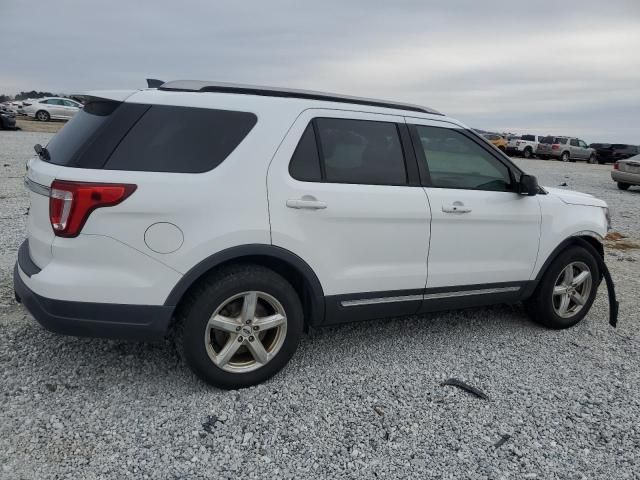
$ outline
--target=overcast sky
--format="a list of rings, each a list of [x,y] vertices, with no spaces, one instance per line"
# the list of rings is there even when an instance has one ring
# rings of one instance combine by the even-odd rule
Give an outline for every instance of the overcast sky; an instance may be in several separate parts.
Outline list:
[[[165,80],[202,79],[303,88],[403,101],[431,106],[479,129],[579,136],[589,142],[602,141],[640,143],[640,0],[594,0],[512,1],[483,0],[407,1],[241,1],[231,2],[178,0],[168,1],[0,0],[0,16],[3,33],[0,44],[0,94],[32,89],[71,93],[93,89],[144,87],[147,76]]]

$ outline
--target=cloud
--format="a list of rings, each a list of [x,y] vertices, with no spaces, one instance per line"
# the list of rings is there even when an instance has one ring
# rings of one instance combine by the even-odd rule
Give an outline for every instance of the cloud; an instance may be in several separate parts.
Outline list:
[[[640,131],[634,127],[632,111],[640,112],[640,3],[636,0],[582,0],[519,2],[461,0],[377,2],[368,0],[309,2],[285,1],[256,2],[162,1],[117,1],[89,3],[79,0],[0,2],[0,15],[4,19],[0,92],[35,89],[69,92],[91,89],[143,87],[145,77],[169,79],[194,78],[306,88],[426,104],[481,128],[539,129],[552,134],[556,129],[584,137],[603,136],[612,141],[640,143]]]

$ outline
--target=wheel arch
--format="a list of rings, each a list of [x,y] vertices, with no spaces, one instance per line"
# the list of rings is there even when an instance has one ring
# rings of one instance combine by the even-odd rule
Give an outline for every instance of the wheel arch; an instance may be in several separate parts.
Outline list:
[[[544,262],[535,278],[526,288],[522,296],[524,300],[532,295],[551,264],[561,253],[571,246],[577,245],[584,246],[584,242],[588,243],[600,256],[604,261],[604,248],[602,236],[595,232],[589,231],[580,231],[564,239],[551,253]]]
[[[186,293],[211,271],[231,264],[250,263],[264,266],[278,273],[288,280],[299,295],[303,307],[305,322],[305,328],[322,323],[325,313],[325,305],[324,294],[321,284],[312,268],[301,258],[288,250],[276,246],[264,244],[250,244],[233,247],[216,253],[204,259],[190,269],[173,288],[165,301],[164,305],[174,307],[174,311],[180,304]]]

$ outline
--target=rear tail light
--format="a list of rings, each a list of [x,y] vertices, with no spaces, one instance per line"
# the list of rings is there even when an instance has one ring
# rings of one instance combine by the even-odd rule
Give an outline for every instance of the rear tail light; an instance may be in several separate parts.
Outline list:
[[[619,162],[615,162],[613,165],[613,170],[619,170]]]
[[[95,183],[77,182],[54,180],[51,186],[49,206],[50,220],[55,235],[62,237],[76,237],[80,232],[91,212],[98,208],[114,206],[122,202],[135,191],[137,185],[127,184]]]
[[[556,150],[560,148],[560,145],[558,144],[552,144],[551,148],[554,150]]]

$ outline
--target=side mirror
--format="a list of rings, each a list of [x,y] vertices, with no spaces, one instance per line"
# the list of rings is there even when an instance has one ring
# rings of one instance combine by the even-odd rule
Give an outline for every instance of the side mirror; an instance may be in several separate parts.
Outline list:
[[[520,181],[518,187],[518,193],[529,196],[534,196],[538,194],[539,188],[537,178],[532,175],[524,174],[520,176]]]

